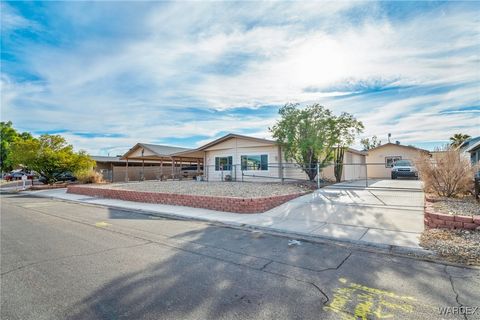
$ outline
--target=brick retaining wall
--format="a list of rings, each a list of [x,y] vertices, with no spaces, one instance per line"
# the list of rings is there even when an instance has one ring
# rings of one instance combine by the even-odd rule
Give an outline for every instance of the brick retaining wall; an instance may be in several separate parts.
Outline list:
[[[434,199],[425,198],[425,206],[424,223],[426,228],[436,228],[457,229],[476,230],[480,230],[480,215],[470,216],[457,215],[453,215],[436,212],[433,206]]]
[[[259,213],[267,211],[288,201],[308,193],[309,192],[259,198],[243,198],[227,197],[205,196],[151,192],[142,192],[127,190],[100,188],[75,185],[77,186],[68,186],[67,193],[71,193],[89,196],[139,202],[176,205],[238,213]]]

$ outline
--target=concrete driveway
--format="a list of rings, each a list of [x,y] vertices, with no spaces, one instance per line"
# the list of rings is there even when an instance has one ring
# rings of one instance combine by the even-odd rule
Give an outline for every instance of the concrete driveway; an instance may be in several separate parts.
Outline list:
[[[373,242],[379,244],[412,247],[418,247],[419,236],[423,230],[423,217],[424,195],[421,188],[422,182],[414,180],[371,180],[368,187],[364,187],[365,181],[338,184],[318,190],[313,193],[293,200],[263,214],[266,219],[261,225],[269,228],[286,230],[346,240]]]

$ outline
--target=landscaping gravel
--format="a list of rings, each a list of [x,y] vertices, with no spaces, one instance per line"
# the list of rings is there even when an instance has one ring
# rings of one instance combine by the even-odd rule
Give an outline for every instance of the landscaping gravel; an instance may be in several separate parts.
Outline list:
[[[186,181],[146,181],[142,182],[120,183],[96,186],[102,188],[120,189],[137,191],[197,195],[234,197],[249,198],[266,197],[271,196],[293,194],[308,191],[310,190],[304,186],[293,184],[267,183],[231,182],[208,182]]]
[[[460,199],[452,198],[443,198],[433,204],[434,208],[439,212],[447,214],[456,215],[467,215],[471,216],[476,215],[480,215],[480,203],[476,201],[473,197],[466,197],[464,198],[458,198]]]
[[[459,263],[471,265],[480,265],[480,231],[455,230],[437,229],[430,229],[424,231],[421,237],[420,245],[425,248],[433,251],[437,253],[439,257],[449,261]]]

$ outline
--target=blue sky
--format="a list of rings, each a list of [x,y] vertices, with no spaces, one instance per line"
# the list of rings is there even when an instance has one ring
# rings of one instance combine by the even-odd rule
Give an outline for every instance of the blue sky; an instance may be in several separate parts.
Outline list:
[[[446,143],[450,136],[458,132],[480,136],[480,9],[476,2],[215,2],[1,2],[1,121],[11,120],[18,129],[40,133],[61,133],[78,149],[83,149],[93,154],[120,154],[137,142],[156,143],[193,147],[230,132],[269,138],[268,127],[274,124],[279,106],[289,102],[305,104],[317,102],[337,112],[350,112],[364,122],[366,129],[362,137],[377,135],[384,143],[388,133],[403,143],[429,148]]]

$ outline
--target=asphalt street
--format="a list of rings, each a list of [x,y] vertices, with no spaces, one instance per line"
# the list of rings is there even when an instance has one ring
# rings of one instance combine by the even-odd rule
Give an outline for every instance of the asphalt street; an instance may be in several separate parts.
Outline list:
[[[366,251],[346,246],[303,242],[289,246],[289,238],[247,230],[228,228],[202,222],[165,219],[140,213],[18,194],[1,196],[1,319],[278,319],[480,319],[480,289],[480,270],[472,269]]]

